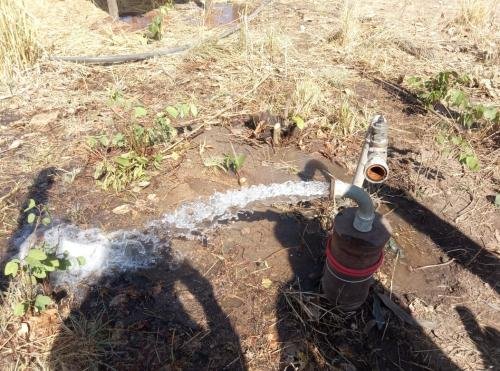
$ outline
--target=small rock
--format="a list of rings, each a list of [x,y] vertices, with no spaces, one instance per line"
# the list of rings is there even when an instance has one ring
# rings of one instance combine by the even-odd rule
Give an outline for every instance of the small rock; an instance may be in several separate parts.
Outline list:
[[[15,149],[19,147],[20,147],[23,142],[22,140],[18,139],[17,139],[13,141],[8,148],[10,150]]]
[[[155,194],[149,194],[147,197],[148,200],[152,202],[157,202],[158,200],[157,195]]]
[[[18,335],[22,337],[26,337],[26,339],[29,335],[29,326],[26,322],[22,322],[18,331]]]
[[[115,214],[119,215],[123,215],[129,213],[132,209],[130,205],[126,204],[119,206],[113,209],[112,212]]]

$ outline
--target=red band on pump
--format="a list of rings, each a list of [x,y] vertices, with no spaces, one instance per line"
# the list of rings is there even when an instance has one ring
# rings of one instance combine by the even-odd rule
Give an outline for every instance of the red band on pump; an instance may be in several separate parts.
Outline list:
[[[371,266],[364,269],[355,269],[346,267],[337,260],[335,258],[331,252],[331,236],[328,240],[326,249],[327,263],[339,273],[347,276],[356,277],[366,277],[372,275],[383,263],[383,252],[382,250],[378,260]]]

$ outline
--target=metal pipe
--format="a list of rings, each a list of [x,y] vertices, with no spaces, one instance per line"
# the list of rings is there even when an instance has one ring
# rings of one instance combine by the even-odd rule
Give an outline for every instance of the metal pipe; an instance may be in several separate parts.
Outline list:
[[[380,183],[386,180],[389,172],[386,160],[387,160],[388,132],[388,127],[387,122],[382,115],[378,115],[373,118],[371,125],[371,135],[369,148],[366,162],[364,168],[364,173],[365,177],[369,182],[376,183]]]
[[[388,134],[388,127],[387,122],[382,115],[376,115],[372,120],[367,130],[363,147],[357,166],[355,175],[353,179],[353,183],[355,186],[362,187],[365,179],[372,183],[380,183],[386,180],[389,172],[386,160],[387,156]]]
[[[365,179],[364,170],[368,155],[370,141],[371,135],[371,124],[366,133],[362,151],[359,158],[355,174],[353,180],[352,184],[358,187],[362,187]]]
[[[339,180],[335,180],[333,183],[332,196],[336,198],[346,197],[354,200],[358,204],[353,223],[353,227],[360,232],[367,232],[371,231],[375,215],[374,206],[371,198],[365,190],[357,186],[343,182]]]

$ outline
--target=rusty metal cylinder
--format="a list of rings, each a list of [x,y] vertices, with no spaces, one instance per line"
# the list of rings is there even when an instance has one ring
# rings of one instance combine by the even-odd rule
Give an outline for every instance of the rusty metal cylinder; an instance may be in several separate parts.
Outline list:
[[[332,234],[327,244],[325,268],[322,280],[322,286],[325,296],[338,308],[345,311],[352,311],[357,309],[365,302],[373,281],[373,273],[383,264],[383,250],[390,237],[390,228],[387,222],[380,214],[376,213],[371,232],[361,232],[352,227],[357,208],[347,208],[338,213],[334,219]]]

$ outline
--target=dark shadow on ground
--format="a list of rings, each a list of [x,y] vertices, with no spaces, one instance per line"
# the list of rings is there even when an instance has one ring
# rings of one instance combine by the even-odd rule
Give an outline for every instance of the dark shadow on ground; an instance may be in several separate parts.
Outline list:
[[[24,210],[28,207],[31,198],[35,201],[36,205],[47,205],[49,198],[49,192],[54,182],[54,178],[57,174],[55,167],[49,167],[40,171],[35,177],[31,186],[30,186],[19,211],[19,215],[17,221],[17,227],[7,243],[7,250],[1,254],[3,254],[0,261],[0,266],[1,272],[3,272],[6,262],[19,252],[18,249],[33,232],[35,228],[35,224],[28,223],[27,218],[29,213],[39,214],[38,209],[33,209],[28,212]],[[0,281],[0,290],[3,291],[8,281],[2,273]]]
[[[333,305],[319,295],[321,274],[324,264],[324,255],[327,233],[322,229],[317,220],[308,220],[297,214],[283,214],[272,211],[246,213],[238,219],[246,221],[269,220],[275,222],[274,234],[288,252],[288,259],[295,277],[283,286],[276,303],[278,316],[277,323],[281,352],[280,370],[326,370],[330,369],[353,370],[420,370],[425,369],[460,370],[428,337],[416,322],[412,325],[403,322],[390,310],[381,303],[378,297],[385,294],[384,288],[379,284],[375,285],[367,301],[357,312],[343,313],[335,309]],[[377,319],[382,326],[377,328]],[[401,310],[408,311],[401,304]]]
[[[167,252],[153,267],[136,271],[126,271],[102,278],[88,293],[80,307],[71,312],[52,348],[50,359],[51,369],[75,369],[158,370],[246,370],[245,360],[242,353],[239,339],[230,321],[217,302],[210,282],[186,260],[176,263],[176,259]]]
[[[438,216],[426,207],[412,199],[410,195],[402,189],[397,188],[384,185],[381,189],[380,195],[396,206],[394,211],[409,224],[422,233],[428,235],[437,247],[451,259],[455,259],[456,262],[488,284],[498,293],[500,293],[500,259],[474,241],[451,224]]]
[[[466,307],[462,306],[458,306],[455,308],[469,336],[473,341],[478,349],[480,350],[485,369],[498,370],[500,369],[500,332],[494,328],[490,327],[486,327],[482,328],[471,311]]]

